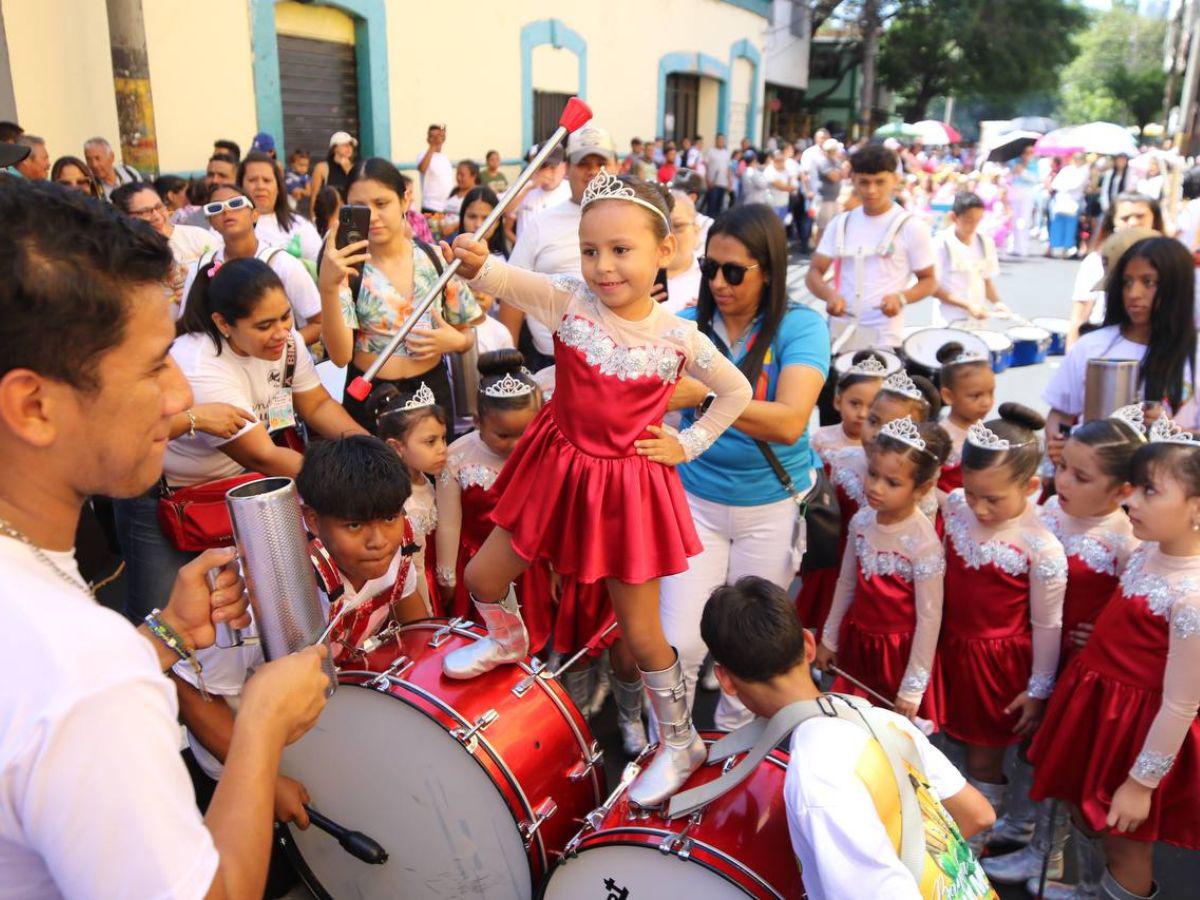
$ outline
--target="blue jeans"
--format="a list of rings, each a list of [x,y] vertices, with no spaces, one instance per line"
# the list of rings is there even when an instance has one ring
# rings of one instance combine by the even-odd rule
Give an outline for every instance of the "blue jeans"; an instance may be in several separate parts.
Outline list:
[[[113,500],[118,538],[126,565],[126,596],[124,613],[134,624],[140,624],[145,615],[155,608],[166,607],[179,569],[199,554],[177,550],[162,533],[157,519],[158,487],[136,498]]]
[[[1075,247],[1077,242],[1077,235],[1078,217],[1074,214],[1055,213],[1051,218],[1049,228],[1049,243],[1050,249],[1071,249]]]

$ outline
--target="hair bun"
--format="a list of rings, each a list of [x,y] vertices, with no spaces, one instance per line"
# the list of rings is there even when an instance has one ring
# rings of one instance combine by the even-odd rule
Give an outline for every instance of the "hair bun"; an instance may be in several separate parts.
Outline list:
[[[477,362],[477,369],[481,377],[486,378],[508,374],[518,374],[525,366],[525,358],[520,351],[513,349],[502,349],[484,353],[479,356]]]
[[[948,434],[943,427],[934,422],[922,422],[917,424],[917,430],[926,445],[925,449],[937,460],[939,466],[944,465],[949,457],[952,447],[952,442]]]
[[[1035,433],[1045,428],[1046,422],[1045,418],[1034,410],[1022,404],[1007,402],[1000,405],[998,409],[999,417],[1006,422]]]
[[[936,358],[939,363],[945,364],[955,357],[961,354],[964,350],[964,346],[960,343],[956,341],[951,341],[942,345],[936,352]]]
[[[922,393],[929,407],[928,420],[934,420],[942,405],[940,392],[928,378],[918,374],[909,377]]]
[[[401,399],[401,393],[395,384],[385,382],[372,391],[366,403],[366,413],[373,422],[396,406]]]

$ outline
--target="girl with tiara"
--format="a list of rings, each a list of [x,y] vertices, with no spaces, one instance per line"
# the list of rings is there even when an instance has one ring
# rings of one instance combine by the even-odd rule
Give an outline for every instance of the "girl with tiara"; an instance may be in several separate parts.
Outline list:
[[[1078,824],[1094,838],[1076,842],[1083,855],[1077,896],[1100,896],[1125,900],[1158,896],[1153,879],[1153,842],[1160,841],[1191,850],[1200,849],[1200,727],[1196,717],[1200,690],[1200,446],[1163,415],[1150,428],[1150,442],[1134,453],[1131,480],[1135,488],[1127,502],[1134,535],[1145,543],[1134,552],[1121,575],[1119,587],[1097,618],[1093,634],[1065,672],[1029,753],[1034,765],[1033,798],[1053,797],[1070,802]]]
[[[941,367],[939,375],[940,395],[949,412],[941,424],[952,441],[950,455],[942,469],[937,485],[942,497],[962,486],[961,460],[963,445],[970,426],[985,419],[994,404],[995,378],[988,357],[966,352],[962,344],[952,341],[940,347],[936,355]]]
[[[886,373],[885,365],[878,355],[869,350],[854,352],[851,366],[838,378],[832,403],[842,421],[818,428],[813,434],[810,444],[825,465],[828,474],[830,459],[836,452],[846,448],[861,446],[861,432],[871,404],[879,390]]]
[[[1138,542],[1122,506],[1133,490],[1129,480],[1134,452],[1145,443],[1142,407],[1130,406],[1117,410],[1110,418],[1091,421],[1078,427],[1066,442],[1055,476],[1056,492],[1039,510],[1043,522],[1063,545],[1067,560],[1067,583],[1063,605],[1059,672],[1087,642],[1095,621],[1116,588],[1119,576]],[[996,882],[1016,884],[1039,879],[1045,857],[1049,855],[1048,878],[1062,878],[1064,846],[1070,820],[1061,809],[1055,818],[1050,800],[1034,806],[1029,799],[1027,786],[1033,773],[1018,753],[1006,819],[993,830],[992,843],[1011,842],[1031,836],[1030,844],[1021,850],[984,859],[984,868]]]
[[[933,490],[940,467],[949,451],[949,438],[935,423],[915,424],[908,415],[885,423],[867,450],[867,475],[864,487],[868,506],[858,510],[852,521],[833,604],[825,624],[815,665],[822,669],[832,662],[885,697],[895,697],[895,710],[911,719],[918,715],[936,725],[938,717],[932,703],[924,698],[937,645],[943,599],[944,551],[932,522],[917,507],[921,497]],[[867,696],[865,692],[839,676],[831,690]]]
[[[946,578],[941,634],[931,685],[944,732],[966,745],[967,778],[1000,813],[1007,790],[1003,766],[1006,747],[1020,742],[1036,728],[1054,684],[1060,651],[1062,605],[1068,571],[1062,545],[1042,522],[1030,496],[1040,488],[1037,473],[1042,454],[1035,433],[1045,423],[1035,411],[1008,402],[1000,406],[1000,419],[970,426],[963,450],[963,488],[949,494],[945,507]],[[973,848],[983,848],[986,832],[972,838]]]
[[[917,421],[926,421],[938,403],[936,388],[926,379],[917,375],[915,380],[901,370],[884,379],[870,405],[860,431],[861,445],[847,447],[831,453],[828,464],[839,505],[842,524],[839,539],[839,556],[844,557],[850,521],[860,508],[866,505],[865,488],[867,461],[864,448],[868,446],[882,426],[895,419],[908,416]],[[822,633],[838,579],[831,568],[806,575],[797,597],[797,609],[802,622],[818,636]],[[921,503],[928,503],[928,498],[921,498]],[[936,500],[932,510],[936,512]]]
[[[581,202],[580,240],[582,279],[524,272],[490,256],[486,244],[460,235],[453,248],[465,274],[483,290],[535,317],[554,332],[556,379],[554,401],[542,409],[509,459],[493,489],[498,495],[491,517],[497,526],[465,569],[464,578],[489,637],[447,655],[443,669],[448,677],[467,678],[525,657],[529,643],[510,583],[535,560],[546,560],[561,576],[573,576],[582,584],[605,581],[623,635],[642,675],[659,728],[660,751],[629,788],[630,801],[644,807],[661,805],[705,761],[707,749],[692,725],[678,656],[663,635],[658,603],[658,578],[683,571],[701,548],[675,466],[700,454],[743,412],[752,394],[745,378],[692,323],[670,314],[650,296],[657,273],[674,256],[675,240],[670,231],[670,198],[656,186],[602,172],[589,183]],[[673,435],[660,425],[677,380],[685,372],[709,386],[712,398],[694,424]]]
[[[432,538],[438,519],[432,478],[436,478],[445,467],[447,454],[447,419],[445,411],[436,402],[434,394],[423,382],[413,394],[402,394],[393,383],[384,383],[374,391],[369,401],[369,409],[376,422],[376,433],[390,445],[407,467],[412,483],[412,491],[403,508],[418,549],[412,558],[418,579],[418,590],[430,615],[434,615],[434,602],[437,595],[432,583],[432,571],[436,564],[434,543]]]

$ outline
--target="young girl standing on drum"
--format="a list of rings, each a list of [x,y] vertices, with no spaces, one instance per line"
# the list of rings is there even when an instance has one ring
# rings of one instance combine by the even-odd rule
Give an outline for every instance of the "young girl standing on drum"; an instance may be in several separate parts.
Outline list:
[[[555,332],[556,391],[553,402],[543,408],[507,462],[496,484],[495,528],[463,574],[477,609],[488,629],[488,638],[448,654],[443,665],[447,677],[472,678],[499,665],[524,659],[529,641],[512,590],[512,580],[536,560],[547,560],[556,572],[585,584],[605,580],[624,637],[640,669],[659,724],[660,751],[629,789],[630,799],[642,806],[655,806],[667,799],[706,758],[705,746],[691,723],[678,656],[663,635],[658,604],[658,578],[684,570],[701,548],[674,465],[699,456],[742,412],[752,396],[746,379],[695,326],[665,311],[650,297],[656,274],[674,255],[669,199],[655,186],[601,172],[583,194],[579,237],[583,279],[527,273],[491,257],[485,244],[460,235],[453,248],[465,274],[486,291],[536,317]],[[676,436],[660,425],[678,377],[685,371],[713,390],[704,415]]]
[[[1163,416],[1150,429],[1150,444],[1136,451],[1131,472],[1134,490],[1127,503],[1135,537],[1145,542],[1132,556],[1121,576],[1119,588],[1097,619],[1092,636],[1064,675],[1029,754],[1035,765],[1033,798],[1055,797],[1070,803],[1088,832],[1107,832],[1089,845],[1093,853],[1080,872],[1085,884],[1111,898],[1144,898],[1158,895],[1153,880],[1153,842],[1162,841],[1187,849],[1200,850],[1200,722],[1196,718],[1200,692],[1200,446]]]
[[[945,506],[946,577],[941,636],[930,689],[941,715],[943,731],[965,744],[968,778],[999,810],[1007,790],[1003,767],[1006,748],[1021,741],[1036,728],[1054,684],[1059,660],[1063,595],[1066,587],[1067,563],[1061,544],[1041,521],[1030,496],[1040,488],[1036,473],[1042,456],[1035,432],[1045,425],[1038,413],[1011,402],[1000,406],[1000,418],[970,427],[963,449],[963,489],[950,493]]]
[[[932,704],[922,699],[930,677],[941,619],[945,557],[933,523],[918,508],[918,501],[932,490],[950,442],[942,428],[932,423],[915,424],[908,415],[885,423],[866,452],[868,465],[865,489],[869,506],[858,511],[852,521],[834,600],[824,628],[815,664],[820,668],[836,660],[839,667],[885,697],[895,697],[895,710],[911,719],[918,715],[936,724],[938,718]],[[833,685],[833,691],[868,696],[840,676]]]
[[[941,366],[939,379],[941,399],[950,411],[941,424],[952,441],[950,456],[942,467],[937,487],[944,495],[962,486],[962,449],[970,426],[985,419],[994,404],[995,376],[986,357],[967,353],[961,343],[951,341],[938,349],[937,358]]]

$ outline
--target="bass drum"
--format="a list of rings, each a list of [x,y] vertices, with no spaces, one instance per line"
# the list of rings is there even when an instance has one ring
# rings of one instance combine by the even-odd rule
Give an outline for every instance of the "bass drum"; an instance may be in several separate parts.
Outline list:
[[[577,900],[581,898],[657,898],[673,896],[690,900],[718,900],[722,898],[784,898],[798,900],[805,897],[798,863],[791,847],[783,790],[789,754],[775,749],[743,783],[687,817],[669,821],[657,813],[631,807],[625,794],[629,773],[606,803],[588,815],[583,829],[568,843],[561,863],[552,872],[541,895],[546,900]],[[731,762],[704,766],[690,777],[684,790],[717,778]],[[704,740],[710,745],[724,734],[704,733]],[[655,748],[651,748],[639,761],[647,760]]]
[[[937,359],[937,351],[947,343],[956,342],[962,345],[965,351],[990,358],[990,352],[986,343],[973,332],[954,328],[926,328],[915,331],[904,340],[902,349],[907,363],[907,371],[935,380],[942,366]]]
[[[348,854],[334,838],[316,828],[283,830],[283,839],[306,885],[320,898],[529,898],[587,814],[605,794],[601,755],[585,721],[556,680],[523,664],[502,666],[473,680],[455,681],[441,675],[446,653],[481,638],[483,629],[461,621],[428,620],[399,627],[353,667],[339,672],[339,686],[313,729],[285,751],[280,772],[304,783],[317,811],[346,828],[367,834],[390,855],[383,865],[369,865]]]

